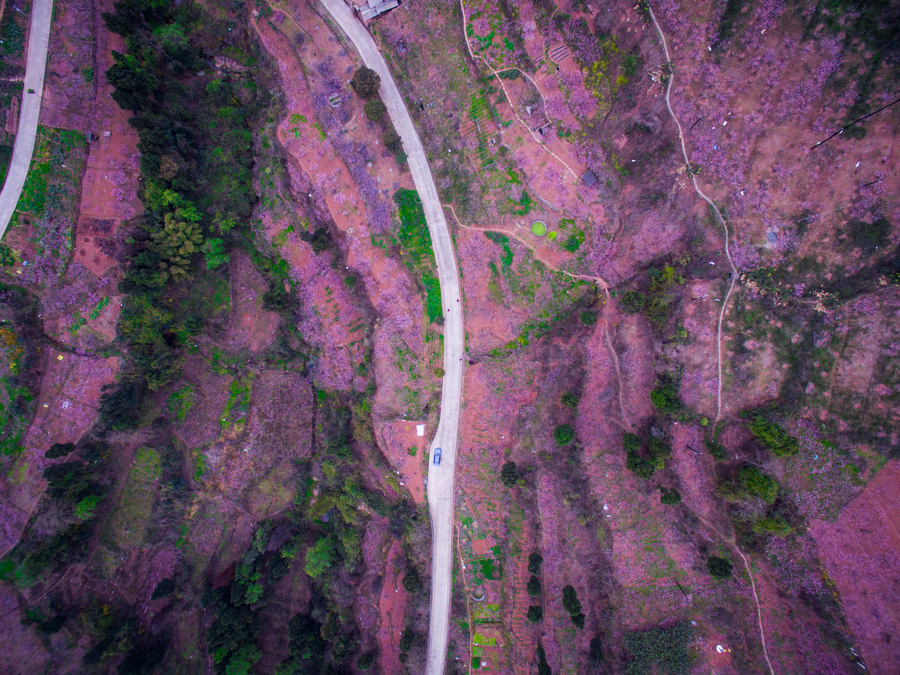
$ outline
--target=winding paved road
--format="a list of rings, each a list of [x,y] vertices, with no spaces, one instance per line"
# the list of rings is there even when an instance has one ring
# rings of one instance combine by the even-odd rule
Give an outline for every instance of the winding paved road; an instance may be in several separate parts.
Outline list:
[[[0,238],[2,238],[15,211],[31,164],[41,107],[53,5],[53,0],[34,0],[31,10],[31,22],[28,38],[26,61],[26,69],[23,85],[23,94],[13,152],[7,176],[0,195]]]
[[[444,375],[442,389],[440,421],[431,448],[431,457],[439,446],[442,450],[441,466],[429,464],[427,493],[431,517],[433,541],[431,606],[426,671],[426,675],[442,675],[446,658],[452,575],[452,552],[455,460],[457,447],[458,423],[462,391],[464,333],[458,270],[452,242],[438,194],[421,141],[401,95],[383,57],[371,36],[343,0],[322,0],[322,3],[359,52],[365,65],[378,73],[381,79],[381,95],[393,123],[402,140],[415,186],[421,198],[434,249],[445,316],[444,337]]]

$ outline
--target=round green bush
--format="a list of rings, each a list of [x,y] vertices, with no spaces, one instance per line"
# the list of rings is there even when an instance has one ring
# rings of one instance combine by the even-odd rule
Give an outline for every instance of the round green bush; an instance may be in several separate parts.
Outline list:
[[[745,466],[740,469],[739,476],[742,486],[751,494],[761,498],[770,504],[774,503],[777,497],[778,491],[777,485],[772,478],[755,467],[751,466]]]
[[[395,154],[403,150],[402,141],[399,135],[393,127],[390,128],[386,130],[383,135],[383,141],[387,149]]]
[[[351,86],[358,95],[365,99],[370,99],[377,95],[380,87],[380,76],[373,70],[365,66],[361,66],[354,74],[351,80]]]
[[[580,320],[582,324],[589,327],[594,326],[597,322],[597,314],[592,311],[583,311],[580,316]]]
[[[530,606],[527,612],[527,618],[531,623],[536,623],[542,620],[542,608],[539,604],[534,606]]]
[[[636,291],[628,291],[622,295],[621,305],[622,309],[629,314],[639,313],[643,308],[645,303],[645,297],[643,294]]]
[[[623,446],[627,453],[635,453],[640,450],[644,443],[642,438],[635,434],[628,432],[623,432]]]
[[[570,615],[575,616],[581,614],[582,608],[577,596],[577,592],[572,585],[568,585],[563,588],[563,599],[562,603],[564,608]]]
[[[77,450],[75,444],[71,443],[54,443],[45,453],[45,457],[48,459],[54,459],[66,456]]]
[[[422,588],[421,578],[416,569],[410,566],[403,578],[402,583],[405,590],[410,593],[418,593]]]
[[[386,106],[380,98],[373,98],[365,103],[364,110],[367,118],[374,122],[380,122],[387,111]]]
[[[506,487],[510,488],[514,487],[517,483],[519,479],[519,474],[517,466],[515,462],[509,461],[502,465],[500,476],[502,482]]]
[[[727,458],[727,450],[724,445],[719,444],[711,440],[705,440],[705,446],[710,454],[716,462],[725,461]]]
[[[714,578],[721,579],[728,579],[732,577],[733,566],[731,562],[727,559],[715,556],[710,556],[707,561],[707,565],[709,572]]]
[[[570,424],[562,424],[555,429],[554,433],[554,437],[557,443],[562,446],[567,445],[574,437],[574,430]]]
[[[678,395],[678,389],[673,383],[665,383],[650,392],[651,401],[658,410],[665,413],[675,412],[681,409],[683,406]]]
[[[628,452],[626,460],[626,468],[634,473],[639,477],[645,479],[651,478],[656,469],[653,463],[635,452]]]
[[[662,504],[669,505],[678,505],[682,500],[680,493],[676,490],[668,490],[664,488],[661,488],[661,496],[660,500]]]
[[[579,402],[579,397],[575,394],[571,392],[564,392],[561,397],[561,403],[567,407],[576,408]]]
[[[567,251],[575,253],[579,249],[582,242],[581,238],[576,235],[570,235],[566,240],[563,246]]]

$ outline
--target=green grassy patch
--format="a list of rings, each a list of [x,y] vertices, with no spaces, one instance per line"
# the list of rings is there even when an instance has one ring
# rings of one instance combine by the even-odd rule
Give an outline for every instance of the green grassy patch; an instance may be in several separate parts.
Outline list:
[[[90,317],[92,320],[97,319],[102,312],[110,303],[110,297],[103,297],[98,303],[95,308],[91,312]]]
[[[220,425],[223,431],[229,428],[233,425],[242,427],[249,405],[254,374],[250,373],[234,379],[230,385],[229,390],[229,398],[220,418]]]
[[[508,199],[508,203],[511,208],[511,211],[514,215],[523,216],[527,215],[531,210],[533,205],[533,201],[527,191],[523,189],[520,196],[516,200]]]
[[[110,525],[114,539],[118,545],[129,548],[141,546],[144,542],[146,532],[152,513],[158,488],[157,481],[160,476],[160,457],[157,451],[148,447],[142,447],[137,450],[119,503],[110,520]]]
[[[183,421],[187,413],[193,405],[195,400],[195,392],[190,385],[185,385],[177,391],[172,393],[167,400],[167,407],[171,416],[178,421]]]
[[[13,147],[6,145],[0,145],[0,185],[2,185],[5,181],[11,159]]]
[[[29,170],[17,207],[19,211],[31,213],[35,215],[42,215],[45,209],[50,168],[49,163],[33,163]]]
[[[204,454],[197,452],[195,459],[195,470],[194,474],[195,480],[200,481],[205,473],[208,471],[208,459]]]
[[[397,205],[400,223],[397,239],[409,269],[420,274],[425,293],[426,314],[431,322],[442,325],[444,321],[439,281],[436,275],[436,266],[431,239],[420,197],[414,190],[400,189],[394,194],[394,200]]]
[[[441,298],[441,291],[438,279],[424,272],[422,279],[426,294],[426,310],[429,320],[438,324],[443,324],[443,316]]]
[[[418,265],[433,261],[432,244],[421,200],[417,192],[413,190],[401,189],[394,194],[394,200],[398,207],[398,212],[401,222],[398,239],[406,255],[410,256],[414,265]]]
[[[19,25],[19,20],[15,12],[8,11],[6,15],[0,34],[2,34],[2,49],[5,54],[11,56],[17,56],[22,54],[24,50],[25,40],[25,31],[23,27]]]

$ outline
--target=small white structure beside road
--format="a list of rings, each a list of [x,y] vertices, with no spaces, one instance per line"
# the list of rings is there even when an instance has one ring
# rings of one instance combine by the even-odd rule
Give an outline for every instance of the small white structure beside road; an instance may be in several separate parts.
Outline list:
[[[366,6],[355,6],[363,20],[367,22],[372,20],[392,9],[396,8],[400,4],[398,0],[368,0]]]

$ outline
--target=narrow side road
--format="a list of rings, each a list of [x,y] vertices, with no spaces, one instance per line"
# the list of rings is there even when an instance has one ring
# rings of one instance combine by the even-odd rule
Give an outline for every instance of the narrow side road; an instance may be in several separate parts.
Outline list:
[[[426,675],[443,675],[447,649],[453,558],[452,544],[453,534],[454,476],[462,386],[464,349],[462,306],[457,265],[452,242],[436,187],[421,141],[401,95],[383,57],[371,36],[343,0],[321,0],[323,5],[359,52],[365,65],[378,73],[381,79],[381,95],[396,130],[402,140],[415,186],[421,198],[434,249],[444,311],[444,375],[442,387],[440,420],[429,456],[434,457],[435,448],[442,448],[440,466],[429,463],[427,492],[433,537],[431,605],[426,670]]]
[[[31,10],[31,21],[27,44],[26,69],[23,85],[23,94],[13,152],[7,176],[0,195],[0,238],[2,238],[15,211],[30,167],[34,149],[41,107],[53,5],[53,0],[34,0]]]

